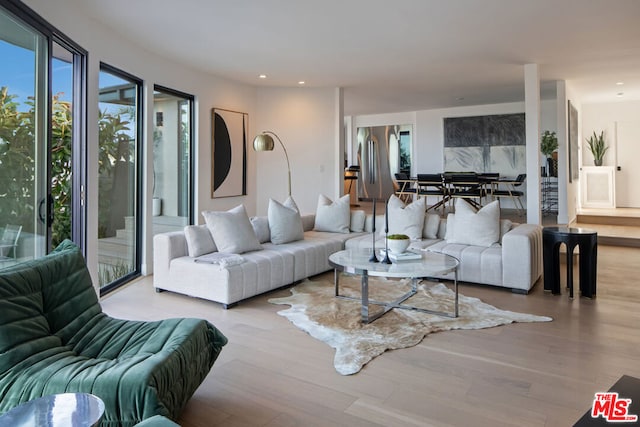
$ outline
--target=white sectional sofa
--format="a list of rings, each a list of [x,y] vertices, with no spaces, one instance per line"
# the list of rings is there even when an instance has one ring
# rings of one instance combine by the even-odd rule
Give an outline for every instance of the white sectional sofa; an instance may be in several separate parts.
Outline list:
[[[367,215],[364,232],[337,233],[313,231],[314,215],[304,215],[302,219],[305,239],[282,244],[262,243],[262,249],[241,254],[242,262],[228,266],[199,262],[190,256],[184,231],[157,234],[154,238],[154,286],[158,292],[164,290],[180,293],[221,303],[225,309],[242,300],[291,284],[308,277],[330,270],[328,258],[331,253],[347,248],[371,248],[373,215]],[[462,281],[506,287],[518,292],[527,293],[542,275],[542,239],[540,226],[525,224],[510,228],[511,224],[503,221],[501,241],[488,247],[446,242],[446,220],[426,214],[424,231],[421,239],[412,241],[412,249],[436,251],[451,255],[461,260],[457,278]],[[378,231],[384,225],[384,216],[377,216],[376,221]],[[376,247],[384,248],[384,237],[377,235]]]
[[[487,247],[456,243],[448,243],[446,239],[446,229],[447,219],[441,219],[434,239],[423,234],[423,239],[412,241],[409,250],[424,250],[443,253],[457,258],[460,262],[458,270],[458,280],[466,282],[491,285],[509,288],[518,293],[528,293],[542,274],[542,226],[530,224],[513,224],[509,221],[502,220],[502,234],[499,243]],[[346,242],[345,249],[364,248],[371,248],[372,240],[370,233],[366,236],[355,236]],[[384,237],[376,239],[376,247],[384,248]],[[378,217],[376,221],[379,230],[385,217]],[[453,279],[453,273],[438,278]],[[367,229],[371,230],[370,219],[367,220]]]
[[[154,286],[157,291],[166,290],[219,302],[226,308],[240,301],[296,282],[308,277],[322,273],[330,269],[328,262],[329,255],[344,248],[344,242],[350,238],[361,235],[365,233],[336,233],[313,231],[314,215],[303,215],[304,239],[284,244],[262,243],[263,250],[247,252],[241,255],[243,262],[225,267],[204,262],[196,262],[196,258],[189,256],[185,233],[181,231],[164,233],[154,236]]]

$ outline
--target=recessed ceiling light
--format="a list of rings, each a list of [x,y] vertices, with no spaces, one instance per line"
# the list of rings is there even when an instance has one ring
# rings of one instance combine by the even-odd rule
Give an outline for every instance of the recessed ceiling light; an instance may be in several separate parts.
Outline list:
[[[268,76],[264,74],[260,74],[259,77],[261,79],[266,79],[267,77]]]
[[[299,81],[298,84],[300,85],[304,85],[305,83],[305,81]]]
[[[623,83],[625,82],[619,81],[615,83],[617,84],[616,85],[620,86],[625,84]]]

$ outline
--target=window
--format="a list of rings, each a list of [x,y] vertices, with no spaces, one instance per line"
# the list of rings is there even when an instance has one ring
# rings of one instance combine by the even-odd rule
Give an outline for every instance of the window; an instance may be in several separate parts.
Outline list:
[[[99,79],[99,185],[98,240],[99,280],[101,293],[106,292],[140,274],[141,210],[141,124],[139,119],[141,114],[141,93],[142,83],[139,79],[105,64],[101,64]]]
[[[185,225],[193,223],[192,163],[193,131],[193,96],[155,85],[154,94],[153,177],[153,214],[154,234],[174,230],[181,230]]]

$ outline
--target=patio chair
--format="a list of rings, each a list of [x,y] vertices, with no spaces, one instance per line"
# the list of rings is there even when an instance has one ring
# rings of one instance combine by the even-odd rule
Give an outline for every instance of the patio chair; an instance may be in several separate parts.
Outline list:
[[[7,224],[3,232],[2,236],[0,240],[0,260],[3,260],[13,258],[13,259],[17,258],[17,249],[18,241],[22,228],[22,226]]]

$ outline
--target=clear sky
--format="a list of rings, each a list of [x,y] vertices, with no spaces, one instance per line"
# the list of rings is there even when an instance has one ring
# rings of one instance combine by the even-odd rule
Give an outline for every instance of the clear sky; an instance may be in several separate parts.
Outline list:
[[[0,40],[0,57],[2,59],[0,67],[0,87],[7,86],[9,95],[10,94],[19,96],[14,100],[22,104],[26,101],[28,96],[33,96],[35,89],[35,52]],[[61,99],[71,101],[72,75],[72,65],[67,62],[56,59],[53,60],[53,94],[62,93]]]

